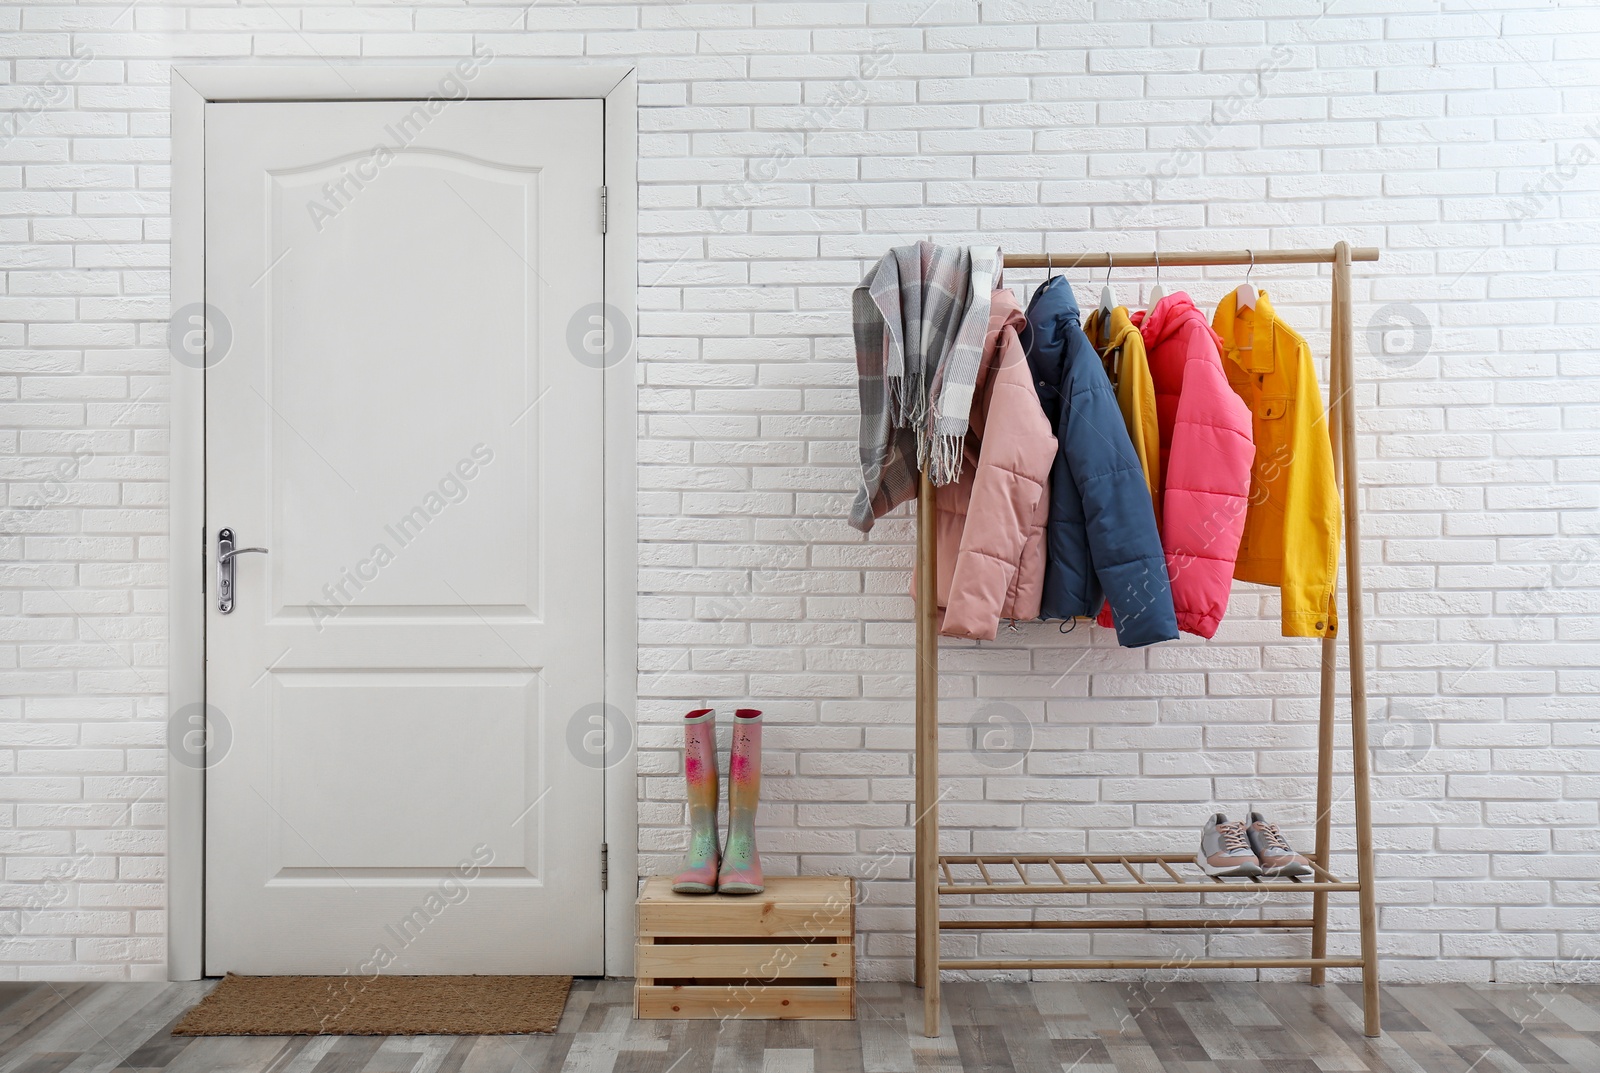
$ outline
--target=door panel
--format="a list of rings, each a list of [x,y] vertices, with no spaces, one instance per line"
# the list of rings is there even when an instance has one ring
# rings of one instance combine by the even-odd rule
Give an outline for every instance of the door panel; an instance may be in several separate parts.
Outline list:
[[[603,293],[597,190],[603,181],[600,101],[464,101],[428,112],[412,102],[216,104],[206,106],[207,303],[231,328],[231,350],[207,369],[207,543],[214,571],[218,528],[270,553],[237,558],[234,613],[220,614],[209,582],[206,695],[232,741],[207,759],[207,972],[360,974],[377,956],[386,972],[601,972],[602,772],[566,746],[569,721],[602,695],[602,375],[568,350],[567,324]]]
[[[279,833],[293,833],[273,847],[282,869],[298,869],[297,879],[318,871],[336,882],[339,870],[407,867],[425,872],[452,868],[460,861],[460,848],[491,839],[536,796],[540,715],[536,675],[527,671],[451,672],[367,671],[275,673],[267,718],[269,748],[275,762],[269,799],[282,818]],[[538,880],[538,864],[528,858],[525,841],[513,838],[496,845],[495,866],[528,869],[528,881]],[[421,793],[411,774],[431,770],[472,772],[474,781],[444,780]]]
[[[270,565],[280,611],[330,601],[322,587],[370,553],[368,519],[375,510],[395,544],[407,547],[359,605],[363,612],[461,608],[461,603],[532,611],[536,527],[530,526],[524,489],[540,461],[528,421],[512,425],[527,400],[537,396],[539,367],[527,359],[538,324],[539,276],[556,270],[539,264],[540,170],[489,165],[454,154],[407,148],[351,199],[349,210],[332,219],[308,214],[306,203],[328,202],[320,192],[349,162],[272,173],[269,259],[289,255],[262,283],[272,318],[268,328],[267,376],[275,409],[291,410],[321,428],[347,429],[356,443],[316,445],[328,458],[319,466],[310,443],[287,428],[273,436],[272,532],[286,552]],[[502,429],[505,448],[459,492],[451,469],[479,441],[479,428]],[[431,522],[420,498],[445,482],[444,539],[413,540]],[[448,367],[449,397],[441,398],[434,374]],[[417,355],[425,364],[395,364],[397,355]]]

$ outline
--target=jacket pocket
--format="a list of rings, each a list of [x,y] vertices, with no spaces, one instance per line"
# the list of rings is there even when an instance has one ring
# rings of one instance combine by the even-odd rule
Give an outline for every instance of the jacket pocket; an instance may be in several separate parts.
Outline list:
[[[1264,420],[1275,420],[1283,418],[1287,414],[1291,401],[1291,395],[1262,395],[1256,401],[1254,408],[1254,413],[1257,418]]]

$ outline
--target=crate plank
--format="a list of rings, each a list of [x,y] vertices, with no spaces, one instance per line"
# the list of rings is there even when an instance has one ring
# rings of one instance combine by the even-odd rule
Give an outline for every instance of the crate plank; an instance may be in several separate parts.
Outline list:
[[[853,909],[851,881],[845,877],[775,877],[767,881],[767,891],[756,895],[688,895],[672,893],[668,877],[651,877],[638,901],[637,922],[639,936],[823,936],[852,937]]]
[[[717,1018],[786,1020],[791,1019],[822,1019],[845,1020],[854,1018],[854,989],[849,987],[818,987],[773,985],[750,987],[707,985],[649,986],[636,988],[636,1016],[643,1019],[694,1019]]]
[[[799,977],[852,978],[854,968],[854,947],[852,943],[769,943],[747,943],[639,944],[636,948],[636,976],[641,979],[668,978],[742,978],[765,980]]]

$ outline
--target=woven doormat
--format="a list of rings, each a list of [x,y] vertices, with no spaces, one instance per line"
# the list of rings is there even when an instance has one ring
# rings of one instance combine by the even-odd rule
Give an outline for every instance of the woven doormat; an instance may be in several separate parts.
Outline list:
[[[567,976],[380,976],[373,978],[338,976],[228,976],[178,1023],[171,1034],[181,1036],[254,1035],[492,1035],[554,1032],[562,1013],[572,978]]]

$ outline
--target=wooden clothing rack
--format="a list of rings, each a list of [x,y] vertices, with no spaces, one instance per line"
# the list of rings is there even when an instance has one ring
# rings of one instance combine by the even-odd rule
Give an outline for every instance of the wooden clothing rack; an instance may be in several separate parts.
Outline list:
[[[1332,264],[1332,317],[1328,419],[1336,480],[1343,490],[1347,607],[1344,631],[1349,644],[1350,714],[1357,875],[1343,880],[1330,873],[1337,638],[1322,637],[1315,835],[1312,878],[1227,881],[1199,873],[1188,854],[991,854],[939,856],[938,655],[934,489],[926,474],[921,478],[917,509],[915,823],[916,982],[924,989],[925,1036],[940,1035],[940,970],[1260,968],[1307,968],[1313,985],[1322,983],[1328,967],[1359,967],[1362,971],[1366,1035],[1380,1033],[1362,597],[1357,460],[1354,420],[1350,262],[1379,260],[1377,248],[1354,248],[1341,240],[1331,249],[1241,250],[1194,253],[1007,254],[1003,265],[1016,268],[1053,268]],[[1309,957],[1222,957],[940,958],[940,936],[947,931],[1126,929],[1306,929],[1311,932]],[[1263,919],[1130,919],[1105,917],[1062,920],[941,920],[940,896],[1114,894],[1125,913],[1128,895],[1213,893],[1310,893],[1313,905],[1309,917]],[[1360,957],[1327,955],[1329,893],[1357,893],[1359,905]]]

